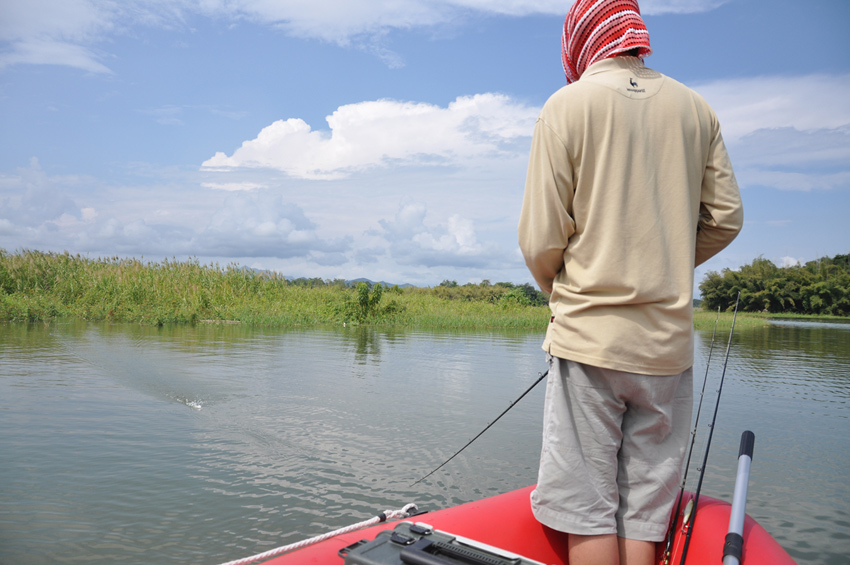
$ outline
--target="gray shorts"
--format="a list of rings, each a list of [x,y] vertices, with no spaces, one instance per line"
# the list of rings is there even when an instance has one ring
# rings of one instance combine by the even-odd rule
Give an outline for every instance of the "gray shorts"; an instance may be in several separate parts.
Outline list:
[[[537,488],[531,494],[532,509],[538,521],[555,530],[582,535],[616,534],[624,538],[657,542],[664,539],[683,472],[682,466],[690,432],[693,396],[693,371],[689,369],[676,376],[649,376],[600,368],[551,357],[544,410],[543,443]]]

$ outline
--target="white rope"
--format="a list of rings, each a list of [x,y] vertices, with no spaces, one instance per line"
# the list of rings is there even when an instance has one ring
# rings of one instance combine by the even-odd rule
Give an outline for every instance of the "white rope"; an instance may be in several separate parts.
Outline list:
[[[313,545],[339,535],[347,533],[391,519],[405,518],[410,516],[412,510],[414,513],[417,509],[416,505],[411,503],[398,510],[387,510],[377,516],[365,521],[355,524],[299,542],[276,548],[253,556],[232,561],[222,564],[223,565],[245,565],[253,562],[270,558],[279,554]]]

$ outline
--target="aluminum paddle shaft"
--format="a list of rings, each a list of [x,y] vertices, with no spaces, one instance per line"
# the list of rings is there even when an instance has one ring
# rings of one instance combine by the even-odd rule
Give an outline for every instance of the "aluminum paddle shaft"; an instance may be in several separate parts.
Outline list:
[[[745,512],[750,469],[753,455],[755,437],[752,431],[745,431],[742,435],[739,453],[737,474],[731,511],[728,533],[725,539],[723,558],[723,565],[740,565],[743,549],[743,531],[746,513]]]

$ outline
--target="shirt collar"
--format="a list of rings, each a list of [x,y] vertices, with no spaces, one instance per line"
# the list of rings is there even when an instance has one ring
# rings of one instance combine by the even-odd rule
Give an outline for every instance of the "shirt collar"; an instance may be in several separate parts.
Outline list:
[[[626,70],[641,69],[645,67],[643,62],[639,57],[623,56],[616,56],[604,59],[593,64],[587,68],[580,79],[585,77],[604,72],[616,70]]]

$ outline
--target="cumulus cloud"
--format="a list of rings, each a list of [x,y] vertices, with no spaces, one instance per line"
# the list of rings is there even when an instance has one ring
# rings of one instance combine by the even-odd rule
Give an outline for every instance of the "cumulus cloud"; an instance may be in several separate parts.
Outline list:
[[[209,223],[192,241],[193,253],[205,256],[254,257],[271,257],[278,258],[309,257],[320,264],[346,262],[341,254],[351,247],[351,238],[325,239],[320,236],[317,225],[308,218],[299,206],[285,201],[282,196],[272,194],[267,191],[249,193],[236,193],[225,199],[224,204],[211,218]]]
[[[779,128],[794,128],[798,130],[833,129],[850,124],[850,108],[846,94],[850,88],[850,74],[836,75],[817,74],[805,76],[769,76],[721,80],[692,86],[714,107],[722,126],[724,138],[728,143],[735,143],[748,134],[762,129]]]
[[[316,130],[299,118],[282,119],[264,128],[255,138],[246,141],[230,155],[220,151],[201,165],[204,172],[243,171],[265,169],[304,179],[340,179],[364,170],[409,165],[430,167],[445,166],[468,170],[484,163],[524,162],[535,117],[539,110],[498,94],[487,93],[458,98],[445,107],[425,103],[388,100],[369,101],[342,106],[327,118],[328,130]],[[850,157],[850,108],[842,94],[850,89],[850,75],[813,75],[790,77],[764,77],[720,81],[694,86],[708,99],[719,115],[742,185],[769,186],[785,190],[815,190],[847,187]],[[232,189],[254,187],[228,175],[228,180],[216,179],[205,186]]]
[[[191,230],[184,226],[159,223],[141,217],[104,215],[94,206],[83,206],[79,203],[87,198],[97,201],[101,199],[80,193],[79,187],[95,184],[92,179],[71,176],[51,175],[44,171],[37,158],[32,158],[28,167],[17,168],[14,175],[0,176],[0,219],[5,227],[0,233],[10,238],[0,241],[0,246],[45,248],[54,250],[81,249],[111,253],[117,252],[179,254],[186,250],[185,242],[190,240]]]
[[[363,102],[339,107],[327,120],[331,132],[314,130],[303,120],[296,118],[278,121],[263,129],[255,139],[246,141],[230,157],[220,151],[201,165],[208,170],[225,170],[243,167],[253,168],[260,167],[280,170],[294,177],[314,179],[341,178],[353,172],[387,164],[452,165],[464,160],[487,159],[515,154],[520,148],[516,144],[530,136],[538,109],[516,102],[505,96],[496,94],[480,94],[475,96],[459,97],[445,108],[430,104],[384,100]]]
[[[16,229],[14,225],[7,219],[0,219],[0,236],[10,236],[15,235]]]
[[[67,196],[62,178],[50,178],[42,168],[37,158],[32,158],[28,167],[17,168],[16,174],[5,176],[0,183],[0,219],[5,219],[12,225],[31,227],[40,226],[47,222],[57,222],[64,215],[78,218],[82,217],[82,212],[73,199]]]
[[[450,24],[470,15],[497,14],[516,17],[534,14],[565,14],[571,3],[555,0],[405,0],[377,3],[372,0],[327,0],[315,2],[252,0],[128,0],[120,2],[105,2],[93,0],[5,0],[3,4],[3,16],[0,20],[0,42],[5,44],[0,55],[0,68],[15,64],[51,64],[66,65],[97,73],[110,73],[101,56],[92,47],[113,35],[123,33],[137,25],[184,29],[189,16],[197,15],[232,22],[246,21],[279,29],[292,36],[318,39],[342,45],[358,42],[394,67],[400,64],[394,54],[373,40],[394,29],[409,29]],[[725,0],[643,0],[643,14],[683,13],[706,11],[721,5]]]
[[[186,202],[196,197],[185,195],[181,198],[162,187],[104,187],[90,179],[48,175],[34,157],[28,167],[18,168],[14,175],[0,175],[0,248],[32,248],[143,256],[193,256],[210,257],[299,259],[321,265],[337,265],[347,262],[352,238],[346,234],[329,236],[297,205],[257,185],[223,186],[213,187],[223,191],[188,209]],[[117,206],[109,207],[108,201],[118,202]],[[78,190],[80,185],[87,186],[86,192]],[[198,194],[203,189],[195,184]]]
[[[714,108],[721,123],[724,138],[729,146],[741,187],[762,186],[786,190],[808,191],[850,188],[850,105],[846,101],[846,93],[850,88],[850,74],[836,75],[817,74],[805,76],[775,76],[725,80],[694,86]]]
[[[401,207],[392,220],[383,219],[379,222],[382,229],[381,233],[389,243],[389,254],[401,265],[418,265],[426,267],[459,267],[480,268],[489,265],[497,254],[496,247],[478,242],[476,232],[472,221],[457,214],[449,217],[445,223],[433,225],[426,223],[427,210],[423,204],[410,204]]]
[[[155,222],[143,218],[129,219],[110,217],[85,229],[79,229],[71,232],[74,237],[65,240],[66,248],[78,248],[106,254],[157,255],[165,257],[191,254],[191,245],[192,230],[186,226]]]
[[[230,155],[220,151],[201,165],[207,171],[223,171],[241,168],[265,168],[281,171],[293,177],[308,179],[338,179],[369,168],[392,165],[463,165],[496,158],[516,157],[527,150],[527,141],[539,108],[526,105],[499,94],[486,93],[459,98],[444,107],[424,103],[389,100],[367,101],[340,107],[327,118],[329,130],[316,130],[299,117],[280,120],[261,130],[256,138],[246,141]],[[814,75],[798,77],[764,77],[718,81],[694,86],[714,107],[721,121],[726,140],[746,167],[780,165],[846,164],[850,155],[850,108],[842,94],[850,89],[850,75]],[[841,175],[804,184],[809,187],[840,182]]]

